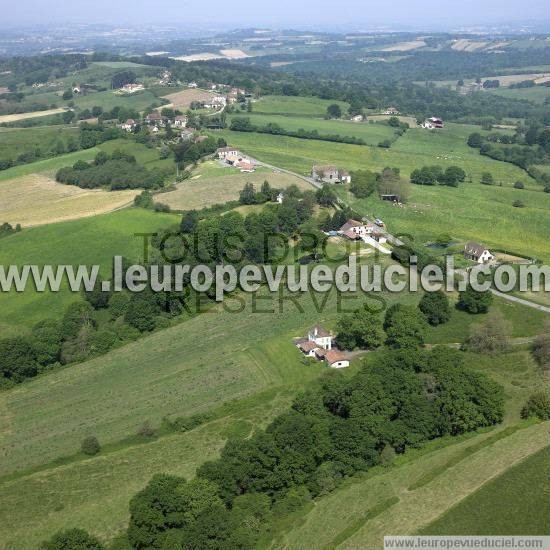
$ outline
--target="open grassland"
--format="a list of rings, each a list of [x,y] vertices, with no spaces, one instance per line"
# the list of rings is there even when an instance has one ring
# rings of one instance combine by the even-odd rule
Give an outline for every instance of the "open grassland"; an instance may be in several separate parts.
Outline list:
[[[550,535],[550,525],[547,520],[550,516],[550,445],[548,446],[486,484],[454,507],[440,518],[423,530],[421,534],[438,535]]]
[[[58,183],[54,180],[39,174],[32,174],[11,180],[0,181],[0,220],[9,222],[13,225],[18,223],[25,227],[70,220],[96,215],[111,211],[132,203],[133,199],[139,190],[109,191],[98,189],[82,189],[78,187]]]
[[[132,155],[136,158],[137,163],[143,165],[149,169],[168,168],[172,169],[175,174],[175,166],[173,156],[165,159],[160,159],[159,154],[159,149],[155,148],[149,148],[144,145],[131,140],[123,139],[117,139],[104,142],[97,147],[111,155],[116,150]]]
[[[315,116],[324,116],[328,106],[335,103],[340,105],[343,112],[346,112],[349,106],[345,102],[326,100],[314,97],[288,96],[266,96],[253,103],[253,112],[268,114]]]
[[[194,172],[192,177],[176,185],[176,190],[157,195],[156,200],[177,210],[199,209],[217,204],[223,204],[229,201],[238,200],[240,192],[246,183],[253,183],[258,191],[265,180],[273,187],[283,189],[292,185],[296,185],[303,190],[312,190],[312,186],[303,180],[294,176],[261,168],[252,173],[241,173],[237,169],[222,167],[221,172],[215,171],[215,175],[208,174],[220,164],[215,161],[203,164]]]
[[[317,130],[320,135],[333,135],[337,134],[341,136],[358,138],[362,139],[369,145],[377,145],[381,141],[394,138],[395,134],[395,129],[385,124],[358,123],[349,121],[316,119],[305,117],[296,117],[277,115],[265,115],[248,113],[244,116],[251,118],[251,123],[257,126],[264,126],[268,124],[276,124],[284,129],[288,131],[296,131],[302,129],[309,131]],[[234,115],[239,118],[244,115]]]
[[[396,115],[375,114],[371,115],[369,114],[367,119],[377,122],[382,122],[395,117],[399,119],[402,122],[409,124],[410,128],[416,128],[418,125],[415,117],[403,115],[399,115],[395,116]]]
[[[540,104],[544,104],[546,100],[550,97],[550,86],[535,86],[537,87],[528,88],[496,89],[491,91],[491,93],[511,99],[525,99]]]
[[[223,417],[188,433],[171,435],[143,444],[124,447],[111,453],[54,468],[0,484],[0,515],[4,520],[0,526],[1,548],[34,549],[39,541],[49,538],[56,531],[72,527],[82,527],[107,541],[126,529],[128,518],[128,503],[132,496],[146,485],[153,473],[159,472],[192,478],[196,468],[206,460],[215,458],[229,435],[246,435],[270,422],[275,415],[286,410],[290,403],[293,390],[288,389],[261,394],[243,408],[229,407]]]
[[[145,90],[131,94],[120,94],[110,90],[92,93],[75,97],[74,102],[77,107],[81,109],[90,109],[95,106],[100,106],[106,111],[118,106],[137,111],[141,111],[153,105],[157,106],[161,106],[161,101],[150,92]]]
[[[33,118],[42,117],[58,114],[63,112],[66,110],[63,108],[53,108],[55,109],[50,109],[38,111],[34,111],[23,113],[14,114],[6,115],[0,115],[0,124],[5,123],[14,122]]]
[[[388,166],[400,168],[403,175],[408,176],[411,171],[422,166],[438,164],[444,167],[454,165],[461,166],[474,181],[480,181],[482,172],[487,171],[492,173],[497,183],[511,186],[516,180],[521,180],[528,184],[536,185],[525,171],[513,165],[481,156],[477,150],[468,147],[466,141],[469,134],[475,131],[479,131],[479,127],[466,125],[448,124],[444,129],[436,131],[420,129],[411,129],[394,143],[390,149],[301,139],[261,134],[224,131],[219,133],[232,145],[261,160],[304,174],[308,174],[313,164],[332,163],[352,170],[359,169],[367,169],[379,171]]]
[[[138,260],[143,256],[143,238],[135,237],[135,233],[151,232],[178,222],[178,217],[171,215],[154,213],[146,210],[131,208],[95,217],[32,228],[2,239],[0,246],[0,265],[15,265],[36,264],[40,266],[47,265],[100,265],[103,276],[110,276],[113,256],[119,255]],[[50,317],[59,317],[68,303],[81,299],[79,294],[72,293],[65,283],[59,292],[53,293],[48,291],[40,293],[29,290],[22,293],[13,292],[3,293],[0,297],[0,330],[4,336],[28,331],[32,325],[42,319]]]
[[[370,48],[377,51],[390,52],[411,51],[420,48],[424,47],[428,44],[423,40],[415,40],[411,41],[400,42],[383,47],[374,47]]]
[[[66,145],[67,141],[70,136],[76,140],[78,137],[78,129],[75,127],[59,126],[44,126],[46,127],[28,128],[0,128],[0,160],[9,159],[15,159],[22,153],[33,150],[37,148],[43,152],[50,151],[58,140]]]

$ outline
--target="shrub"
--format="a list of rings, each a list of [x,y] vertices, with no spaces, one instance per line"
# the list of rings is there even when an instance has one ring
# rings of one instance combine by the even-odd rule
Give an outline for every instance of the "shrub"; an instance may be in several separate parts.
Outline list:
[[[488,290],[482,292],[476,291],[469,285],[466,290],[459,293],[459,300],[457,306],[458,308],[473,314],[484,313],[488,311],[493,299],[492,293]]]
[[[94,436],[88,436],[82,440],[81,447],[81,451],[85,454],[90,456],[94,456],[100,452],[100,445],[98,439]]]
[[[489,314],[486,320],[481,324],[473,324],[470,329],[470,334],[466,342],[466,348],[477,353],[496,354],[504,352],[509,348],[509,338],[512,331],[512,326],[510,322],[506,320],[501,312],[496,311]]]
[[[519,208],[523,208],[525,206],[523,202],[521,200],[517,200],[513,202],[513,207]]]
[[[542,420],[550,420],[550,395],[548,392],[540,391],[531,395],[522,410],[521,413],[522,418],[536,417]]]
[[[445,323],[450,320],[451,312],[448,298],[443,292],[439,291],[437,292],[426,292],[419,303],[419,308],[426,318],[429,324],[433,325],[437,325]]]
[[[550,322],[547,321],[545,324],[545,329],[544,333],[539,335],[535,340],[533,344],[532,353],[539,365],[543,368],[550,368]]]
[[[43,542],[40,546],[41,550],[102,550],[104,547],[97,539],[81,529],[74,528],[58,532],[50,539]]]
[[[524,189],[525,187],[524,183],[520,181],[518,181],[514,183],[514,188],[517,189]]]
[[[138,429],[137,431],[137,435],[141,437],[148,438],[152,437],[156,434],[150,422],[149,421],[145,421]]]

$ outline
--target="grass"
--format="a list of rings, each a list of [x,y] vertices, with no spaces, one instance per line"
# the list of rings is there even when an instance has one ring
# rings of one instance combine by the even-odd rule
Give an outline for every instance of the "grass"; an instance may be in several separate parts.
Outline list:
[[[550,87],[546,86],[535,86],[537,87],[527,88],[509,89],[511,88],[496,89],[490,93],[511,99],[522,99],[531,101],[540,104],[544,104],[546,100],[550,97]]]
[[[220,167],[216,160],[201,164],[193,173],[193,177],[177,184],[176,190],[160,194],[155,197],[157,201],[168,205],[173,209],[179,210],[198,209],[239,199],[239,193],[247,182],[253,183],[258,191],[266,179],[272,187],[283,189],[292,185],[297,185],[300,189],[311,190],[311,185],[297,177],[282,173],[278,173],[265,169],[258,169],[253,173],[242,173],[235,169],[227,167]]]
[[[134,233],[151,232],[178,222],[178,218],[172,215],[158,214],[140,209],[127,209],[100,216],[28,229],[3,239],[0,251],[0,264],[5,265],[36,264],[40,266],[50,264],[55,266],[63,264],[80,265],[101,264],[101,272],[106,276],[110,275],[113,255],[121,255],[138,260],[142,254],[142,239],[135,237]],[[65,283],[59,293],[55,293],[47,291],[42,293],[32,291],[3,293],[0,297],[0,329],[3,334],[14,334],[26,331],[35,323],[44,318],[60,316],[68,303],[80,299],[80,295],[72,293]]]
[[[326,100],[314,97],[288,96],[266,96],[253,103],[253,112],[268,114],[297,115],[310,116],[324,116],[328,106],[335,103],[340,105],[343,112],[346,112],[349,106],[345,102],[333,100]]]
[[[367,144],[376,146],[381,141],[395,138],[395,129],[385,124],[358,123],[349,121],[337,120],[326,120],[300,116],[265,115],[248,113],[245,115],[234,115],[239,118],[243,116],[250,117],[252,124],[259,126],[264,126],[270,123],[276,124],[288,131],[296,131],[300,129],[304,129],[309,131],[316,130],[322,135],[332,135],[337,134],[341,136],[352,137],[363,139]]]
[[[152,105],[160,106],[161,102],[153,94],[146,90],[139,92],[124,95],[115,93],[111,90],[97,92],[75,97],[74,102],[79,109],[90,109],[94,106],[99,106],[106,110],[110,110],[117,106],[136,111],[141,111]]]
[[[548,465],[550,461],[550,445],[526,459],[488,483],[462,501],[422,531],[424,535],[488,535],[492,534],[505,535],[550,535],[550,527],[547,520],[550,514],[550,479],[548,475]]]
[[[114,68],[116,69],[127,68],[145,68],[150,69],[150,66],[142,64],[126,61],[101,61],[97,62],[93,62],[92,64],[100,67]]]
[[[53,108],[55,109],[50,109],[38,111],[31,111],[23,113],[14,114],[6,115],[0,115],[0,124],[4,123],[15,122],[28,119],[40,117],[44,117],[57,114],[64,112],[65,109],[61,108]]]
[[[76,186],[72,186],[59,183],[52,179],[40,174],[31,174],[26,176],[0,182],[0,220],[7,221],[13,225],[20,224],[24,227],[28,227],[92,216],[114,210],[122,207],[131,204],[139,190],[108,191],[101,189],[82,189]]]
[[[9,159],[16,159],[21,153],[39,148],[43,153],[51,150],[54,145],[58,140],[62,142],[66,145],[69,135],[78,140],[78,129],[74,127],[60,126],[47,126],[43,127],[21,129],[11,128],[0,128],[0,160]]]

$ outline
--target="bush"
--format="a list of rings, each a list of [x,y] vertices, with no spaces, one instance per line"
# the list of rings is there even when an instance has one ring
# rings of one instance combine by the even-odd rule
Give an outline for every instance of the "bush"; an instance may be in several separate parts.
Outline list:
[[[521,413],[522,418],[536,417],[542,420],[550,420],[550,393],[542,391],[541,392],[537,392],[531,395],[522,410]]]
[[[539,335],[535,340],[533,344],[532,352],[538,364],[544,369],[550,368],[550,322],[547,321],[545,324],[545,329],[544,333]]]
[[[148,438],[152,437],[156,434],[150,422],[149,421],[145,421],[138,429],[137,431],[137,435],[141,437]]]
[[[471,326],[469,336],[466,342],[466,348],[477,353],[483,353],[493,355],[507,351],[509,347],[509,340],[512,330],[512,326],[510,322],[505,319],[502,313],[498,311],[495,311],[490,313],[485,321],[481,324],[475,324]]]
[[[426,292],[419,303],[419,308],[426,318],[429,324],[433,325],[433,326],[445,323],[449,321],[451,315],[451,311],[448,298],[443,292],[440,291],[436,292]]]
[[[100,550],[104,548],[102,544],[97,539],[81,529],[74,528],[56,533],[52,538],[47,541],[44,541],[40,546],[41,550]]]
[[[81,452],[89,456],[93,456],[99,453],[101,448],[98,439],[94,436],[88,436],[82,440],[81,447]]]
[[[514,183],[514,188],[517,189],[524,189],[525,187],[524,183],[520,181],[518,181]]]
[[[489,308],[492,303],[493,298],[492,294],[489,290],[481,292],[475,290],[469,285],[466,290],[459,293],[459,300],[457,306],[458,308],[473,314],[484,313],[488,312]]]

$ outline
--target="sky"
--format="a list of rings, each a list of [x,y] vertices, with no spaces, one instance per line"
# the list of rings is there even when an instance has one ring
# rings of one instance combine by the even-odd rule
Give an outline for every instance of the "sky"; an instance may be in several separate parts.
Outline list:
[[[325,30],[334,25],[340,30],[343,25],[349,25],[355,28],[385,26],[390,28],[409,27],[418,29],[429,28],[453,29],[463,25],[485,24],[522,23],[550,21],[550,9],[548,0],[419,0],[389,0],[385,2],[365,0],[159,0],[50,0],[0,0],[1,25],[16,24],[67,23],[143,24],[147,23],[193,25],[241,28],[255,26],[264,26],[274,28],[306,28],[321,27]]]

